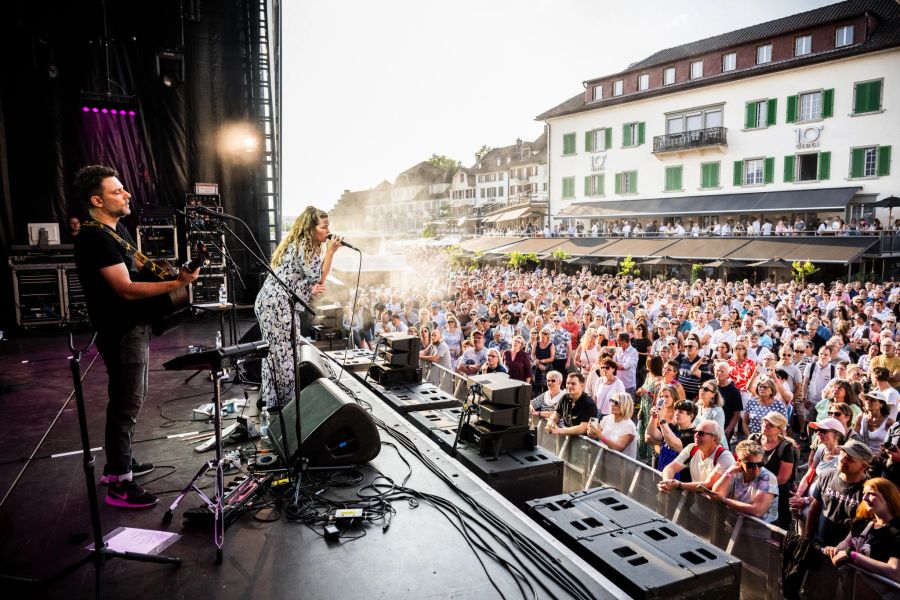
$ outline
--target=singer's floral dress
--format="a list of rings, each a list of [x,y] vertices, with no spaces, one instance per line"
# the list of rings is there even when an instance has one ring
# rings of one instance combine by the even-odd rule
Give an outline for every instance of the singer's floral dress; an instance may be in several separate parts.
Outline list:
[[[262,339],[269,343],[269,355],[262,362],[262,378],[260,390],[260,397],[268,407],[285,405],[294,398],[293,350],[291,343],[291,320],[289,295],[270,274],[266,279],[255,301],[255,312],[260,324]],[[308,265],[304,259],[304,249],[292,243],[285,252],[279,264],[274,268],[275,272],[299,297],[308,302],[314,285],[321,280],[324,253],[319,253]],[[304,309],[298,303],[296,323],[298,338],[300,334],[300,314]]]

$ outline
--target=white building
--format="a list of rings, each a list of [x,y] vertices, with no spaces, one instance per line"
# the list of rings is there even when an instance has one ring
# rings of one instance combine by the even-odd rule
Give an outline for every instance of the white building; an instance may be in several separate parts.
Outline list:
[[[537,117],[549,125],[550,211],[555,220],[580,219],[587,228],[592,221],[624,219],[699,222],[702,227],[716,220],[802,219],[809,225],[833,214],[845,219],[887,220],[888,209],[872,210],[871,202],[900,193],[900,170],[892,166],[891,148],[900,140],[900,6],[891,0],[843,2],[658,52],[621,72],[585,80],[583,92]]]

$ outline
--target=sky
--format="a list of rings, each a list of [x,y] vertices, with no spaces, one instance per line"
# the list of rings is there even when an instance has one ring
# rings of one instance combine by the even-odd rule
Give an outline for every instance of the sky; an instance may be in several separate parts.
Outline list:
[[[698,0],[667,1],[549,0],[460,0],[439,3],[432,0],[292,0],[284,2],[283,133],[283,214],[293,217],[311,204],[330,211],[344,190],[360,191],[394,179],[401,172],[436,153],[472,166],[475,152],[484,145],[499,147],[538,137],[544,128],[534,117],[582,91],[584,80],[620,71],[659,50],[833,3],[827,0]]]

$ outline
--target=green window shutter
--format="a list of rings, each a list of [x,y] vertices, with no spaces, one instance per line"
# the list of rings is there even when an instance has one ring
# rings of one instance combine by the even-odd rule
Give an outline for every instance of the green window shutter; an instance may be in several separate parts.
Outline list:
[[[777,108],[777,99],[774,98],[767,101],[767,106],[766,125],[771,126],[776,124]]]
[[[587,197],[591,196],[591,176],[586,176],[584,179],[584,196]]]
[[[784,168],[783,179],[785,183],[794,181],[795,155],[784,156]]]
[[[834,99],[834,89],[832,88],[830,89],[825,89],[823,92],[823,110],[822,114],[823,118],[833,117]]]
[[[676,170],[675,175],[675,179],[674,183],[675,185],[675,189],[679,190],[683,190],[682,177],[683,173],[683,169],[680,165]]]
[[[797,108],[798,100],[798,96],[794,95],[795,96],[788,96],[786,103],[786,122],[791,123],[796,121]]]
[[[870,111],[870,94],[871,90],[870,83],[857,83],[854,87],[854,105],[853,110],[854,114],[864,113]]]
[[[615,193],[617,194],[621,194],[622,192],[622,173],[616,173],[615,176]]]
[[[630,146],[631,130],[631,124],[623,124],[623,136],[622,147],[626,147]]]
[[[638,193],[638,175],[637,171],[632,171],[631,184],[629,191],[632,193]]]
[[[709,182],[710,170],[710,164],[701,164],[701,180],[700,185],[701,189],[712,187]]]
[[[890,174],[891,146],[879,146],[877,152],[877,160],[876,173],[880,176],[885,176]]]
[[[864,175],[865,149],[851,149],[851,170],[850,174],[851,178],[861,177]]]
[[[774,157],[766,157],[764,164],[764,183],[774,183]]]
[[[869,82],[868,87],[869,85],[868,103],[866,109],[867,112],[872,111],[876,111],[881,109],[881,99],[882,81],[877,81]]]
[[[742,185],[743,181],[743,161],[734,161],[733,180],[733,185],[738,186]]]
[[[675,189],[674,182],[674,174],[676,167],[666,167],[665,172],[665,190],[668,191]]]
[[[645,122],[640,122],[636,125],[638,125],[638,145],[645,144]]]
[[[830,166],[831,152],[820,152],[818,159],[818,180],[822,181],[830,179]]]
[[[612,147],[612,129],[608,127],[605,130],[605,146],[604,151]]]
[[[606,175],[602,174],[597,176],[598,178],[598,182],[597,195],[604,196],[605,194],[605,176]]]
[[[716,188],[720,186],[720,163],[716,162],[709,165],[710,177],[710,187],[714,187]]]
[[[747,102],[745,108],[745,129],[751,129],[757,127],[756,118],[756,110],[757,102]]]
[[[585,141],[584,148],[585,152],[589,152],[593,150],[592,143],[592,131],[585,131]]]

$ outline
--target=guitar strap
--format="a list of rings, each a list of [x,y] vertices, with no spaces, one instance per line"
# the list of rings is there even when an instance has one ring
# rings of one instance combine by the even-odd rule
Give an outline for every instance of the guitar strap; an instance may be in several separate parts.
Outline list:
[[[158,264],[153,262],[146,256],[121,236],[112,228],[97,221],[91,220],[87,220],[81,226],[98,228],[106,232],[133,257],[136,261],[149,270],[161,280],[165,280],[173,275],[169,270]]]

